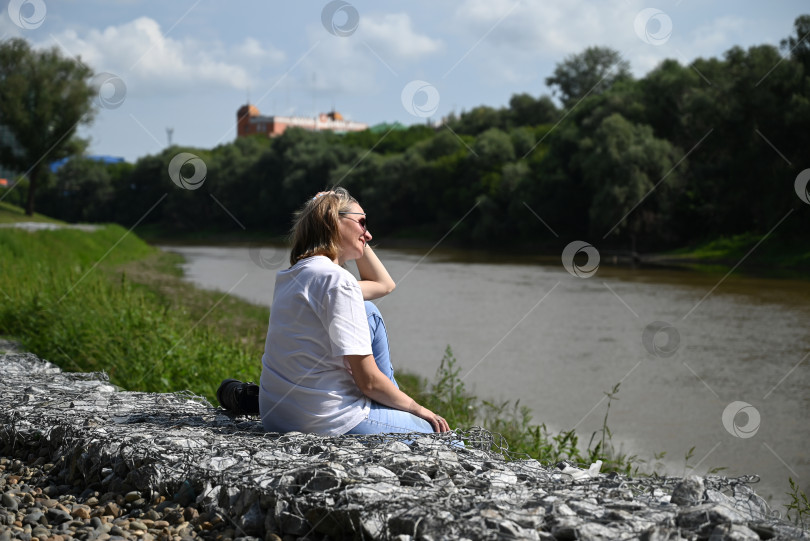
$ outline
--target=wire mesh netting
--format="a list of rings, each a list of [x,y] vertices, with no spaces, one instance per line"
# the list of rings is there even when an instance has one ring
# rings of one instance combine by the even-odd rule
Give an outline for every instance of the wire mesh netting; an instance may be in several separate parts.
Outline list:
[[[67,373],[31,354],[9,354],[0,363],[3,376],[0,385],[0,440],[6,456],[23,456],[31,450],[47,449],[65,481],[123,493],[136,488],[151,498],[163,495],[183,503],[220,511],[245,536],[261,536],[268,532],[315,538],[321,537],[385,539],[404,535],[416,538],[627,539],[675,533],[708,537],[720,527],[767,538],[797,538],[808,534],[780,519],[750,486],[758,480],[753,476],[695,478],[686,483],[679,477],[632,477],[547,465],[510,451],[502,437],[479,427],[433,435],[393,434],[330,437],[299,433],[265,433],[256,418],[235,418],[188,391],[168,394],[119,391],[103,373]]]

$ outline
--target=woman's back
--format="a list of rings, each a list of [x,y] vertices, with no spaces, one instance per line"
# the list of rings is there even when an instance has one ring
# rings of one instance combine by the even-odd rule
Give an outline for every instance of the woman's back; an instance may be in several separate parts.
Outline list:
[[[358,423],[368,412],[369,401],[358,388],[343,360],[343,355],[366,355],[372,353],[365,310],[357,281],[349,272],[323,256],[314,256],[300,261],[288,270],[280,271],[277,276],[272,309],[262,364],[260,407],[265,430],[283,432],[294,430],[332,435],[342,434]]]

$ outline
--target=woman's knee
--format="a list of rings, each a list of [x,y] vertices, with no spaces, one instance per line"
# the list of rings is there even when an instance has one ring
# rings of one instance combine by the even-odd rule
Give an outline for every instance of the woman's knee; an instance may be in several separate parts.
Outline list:
[[[369,301],[364,301],[365,308],[367,316],[368,317],[382,318],[381,314],[377,306],[373,302]]]

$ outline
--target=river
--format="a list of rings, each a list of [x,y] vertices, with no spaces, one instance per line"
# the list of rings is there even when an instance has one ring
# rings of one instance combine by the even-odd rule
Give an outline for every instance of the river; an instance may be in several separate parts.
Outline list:
[[[759,474],[761,482],[754,488],[783,513],[790,476],[809,492],[808,415],[810,408],[810,282],[706,274],[680,270],[600,266],[592,276],[583,279],[568,273],[559,260],[509,259],[480,253],[435,251],[428,253],[380,249],[376,251],[397,283],[396,291],[377,302],[385,318],[395,368],[432,378],[447,345],[452,347],[466,385],[480,397],[497,401],[518,400],[532,411],[534,422],[543,422],[554,431],[575,428],[583,444],[601,427],[607,404],[606,392],[622,382],[610,409],[608,423],[616,447],[656,464],[653,454],[666,451],[662,469],[670,474],[706,473],[710,468],[725,467],[721,475]],[[185,278],[205,288],[220,290],[269,307],[276,271],[287,266],[285,248],[206,247],[163,247],[186,256]]]

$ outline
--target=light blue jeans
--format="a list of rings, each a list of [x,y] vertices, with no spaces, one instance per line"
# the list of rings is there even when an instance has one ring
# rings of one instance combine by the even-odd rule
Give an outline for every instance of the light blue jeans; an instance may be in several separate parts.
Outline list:
[[[417,432],[426,433],[433,433],[433,428],[427,421],[405,411],[394,409],[372,401],[368,416],[356,426],[347,432],[347,434],[407,433]],[[371,301],[366,301],[365,306],[369,324],[373,354],[378,367],[398,388],[390,358],[387,333],[384,322],[378,308]]]

